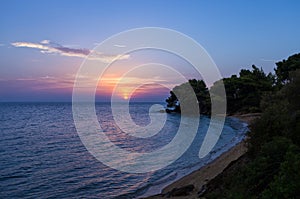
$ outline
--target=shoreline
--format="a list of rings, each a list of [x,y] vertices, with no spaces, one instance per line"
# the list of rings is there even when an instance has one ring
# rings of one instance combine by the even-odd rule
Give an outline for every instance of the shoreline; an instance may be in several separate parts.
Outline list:
[[[247,123],[248,126],[251,125],[252,122],[256,119],[260,117],[261,113],[249,113],[245,114],[234,114],[226,117],[231,117],[236,118],[246,123]]]
[[[247,148],[246,143],[244,138],[243,140],[232,147],[208,164],[193,172],[181,178],[167,186],[163,188],[161,193],[153,196],[145,197],[145,199],[157,199],[171,197],[175,197],[179,199],[186,199],[199,198],[198,194],[204,190],[207,183],[214,178],[223,172],[224,170],[229,164],[238,159],[247,152]],[[239,114],[228,116],[229,117],[237,118],[248,125],[250,125],[252,121],[261,115],[258,113],[252,113],[248,114]]]

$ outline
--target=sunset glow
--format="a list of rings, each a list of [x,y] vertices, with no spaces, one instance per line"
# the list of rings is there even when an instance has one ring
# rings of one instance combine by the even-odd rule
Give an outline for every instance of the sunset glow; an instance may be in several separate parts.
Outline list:
[[[212,3],[193,1],[187,3],[166,1],[121,3],[123,9],[117,9],[114,1],[94,1],[89,4],[75,3],[57,1],[45,2],[30,1],[26,3],[11,1],[6,1],[2,3],[1,21],[2,27],[0,35],[0,52],[2,56],[0,60],[0,101],[71,101],[73,86],[78,70],[90,53],[90,60],[107,63],[119,56],[118,49],[123,49],[127,46],[121,41],[112,44],[111,48],[116,49],[116,53],[108,54],[95,50],[95,47],[108,38],[123,31],[134,28],[152,26],[173,29],[187,35],[203,46],[208,52],[216,63],[223,76],[227,77],[238,71],[241,67],[248,68],[254,63],[268,72],[273,71],[275,62],[297,51],[299,47],[298,31],[278,31],[278,26],[285,30],[294,30],[299,16],[297,3],[276,3],[271,7],[266,3],[260,2],[259,6],[254,2],[235,2],[233,6],[224,2]],[[107,70],[103,78],[98,82],[96,99],[107,101],[114,89],[116,84],[120,83],[120,90],[115,90],[121,101],[136,98],[147,100],[151,98],[163,102],[170,92],[160,84],[170,87],[180,84],[175,77],[164,71],[143,69],[144,73],[138,72],[128,75],[122,81],[120,77],[133,68],[146,63],[160,63],[165,64],[177,70],[187,78],[202,78],[191,69],[189,64],[164,52],[148,50],[144,52],[132,52],[123,56]],[[99,77],[95,75],[91,77],[85,76],[80,77],[86,88],[94,86]],[[144,84],[148,85],[134,91],[131,95],[133,89]],[[229,27],[236,27],[238,31]],[[54,9],[56,14],[52,14]]]
[[[256,0],[252,1],[156,0],[91,0],[87,1],[61,0],[1,0],[0,25],[0,156],[0,198],[118,198],[256,198],[299,198],[300,176],[300,110],[300,0],[278,1]]]

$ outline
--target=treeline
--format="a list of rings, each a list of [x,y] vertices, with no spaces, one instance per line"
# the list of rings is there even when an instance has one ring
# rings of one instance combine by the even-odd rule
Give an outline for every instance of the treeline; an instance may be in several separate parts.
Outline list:
[[[251,131],[249,135],[248,144],[248,152],[235,163],[231,165],[223,173],[208,184],[208,188],[204,197],[207,198],[260,198],[267,199],[272,198],[277,199],[282,198],[286,199],[293,198],[300,198],[300,99],[300,54],[296,54],[283,61],[276,63],[275,76],[263,75],[262,71],[255,68],[251,71],[246,72],[247,76],[247,82],[252,81],[251,75],[261,74],[260,82],[273,82],[269,90],[270,83],[260,86],[253,82],[253,87],[258,88],[254,92],[259,97],[259,101],[253,100],[252,94],[248,94],[241,103],[247,104],[249,108],[256,107],[262,112],[261,117],[252,123],[250,127]],[[238,77],[229,78],[234,81]],[[243,101],[249,98],[251,102]],[[246,77],[240,74],[240,82],[242,80],[241,76]],[[236,110],[242,110],[241,106]],[[257,104],[258,102],[259,106],[252,106]]]
[[[240,113],[261,112],[261,102],[264,95],[270,95],[279,90],[290,81],[290,72],[299,68],[299,64],[300,54],[295,54],[287,59],[276,63],[277,67],[275,70],[275,74],[270,73],[266,74],[263,69],[253,65],[251,70],[245,69],[241,70],[238,75],[232,75],[231,77],[222,79],[225,88],[227,104],[227,114]],[[211,102],[208,88],[203,80],[198,80],[194,79],[175,87],[170,92],[170,97],[166,101],[168,107],[174,107],[176,112],[180,112],[180,105],[178,104],[178,100],[175,93],[181,91],[188,83],[192,87],[197,98],[200,110],[200,113],[209,115],[211,108]],[[209,89],[213,90],[220,86],[220,82],[218,81]]]
[[[166,99],[167,105],[168,108],[172,107],[174,108],[173,112],[176,112],[181,113],[181,108],[180,103],[183,104],[189,104],[193,103],[194,96],[192,95],[192,91],[188,89],[190,87],[187,85],[190,85],[194,92],[200,109],[200,112],[204,114],[209,114],[210,112],[211,105],[209,91],[204,81],[203,80],[199,80],[193,79],[194,80],[189,80],[189,81],[178,86],[175,86],[170,93],[170,97]],[[175,93],[180,94],[180,97],[177,97]],[[185,107],[186,110],[190,107]],[[191,111],[186,111],[189,112],[193,112]],[[179,100],[180,98],[180,102],[179,104]]]

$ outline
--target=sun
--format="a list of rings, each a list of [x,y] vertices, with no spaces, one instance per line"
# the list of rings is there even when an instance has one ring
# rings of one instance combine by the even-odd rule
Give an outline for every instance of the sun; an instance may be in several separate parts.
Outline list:
[[[121,87],[119,91],[119,96],[125,100],[127,100],[131,97],[132,89],[129,87]]]
[[[128,95],[123,95],[123,99],[126,100],[128,99]]]

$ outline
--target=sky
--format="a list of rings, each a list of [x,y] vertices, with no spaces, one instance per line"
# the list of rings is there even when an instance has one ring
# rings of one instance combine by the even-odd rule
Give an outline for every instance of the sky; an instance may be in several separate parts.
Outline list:
[[[71,101],[74,82],[77,73],[82,63],[98,44],[111,36],[130,29],[146,27],[158,27],[176,30],[190,37],[200,44],[208,53],[216,64],[222,76],[226,77],[238,73],[240,69],[246,68],[250,69],[252,64],[263,68],[265,72],[273,72],[276,62],[286,58],[291,55],[300,52],[300,1],[285,0],[266,1],[262,0],[244,1],[214,1],[188,1],[168,0],[122,1],[108,0],[86,1],[52,0],[47,1],[29,0],[25,1],[11,0],[1,0],[0,25],[0,101]],[[114,63],[101,80],[97,88],[96,99],[101,100],[109,100],[117,84],[122,82],[122,88],[116,90],[116,95],[122,100],[130,98],[143,101],[164,101],[170,91],[159,83],[163,82],[170,87],[180,83],[162,70],[148,70],[123,78],[124,73],[134,66],[155,61],[159,63],[167,64],[179,71],[187,78],[199,78],[188,63],[172,55],[155,51],[146,51],[133,53]],[[96,54],[97,60],[101,62],[109,62],[115,55]],[[91,77],[84,77],[87,85],[91,82]],[[147,77],[142,75],[146,73]]]

